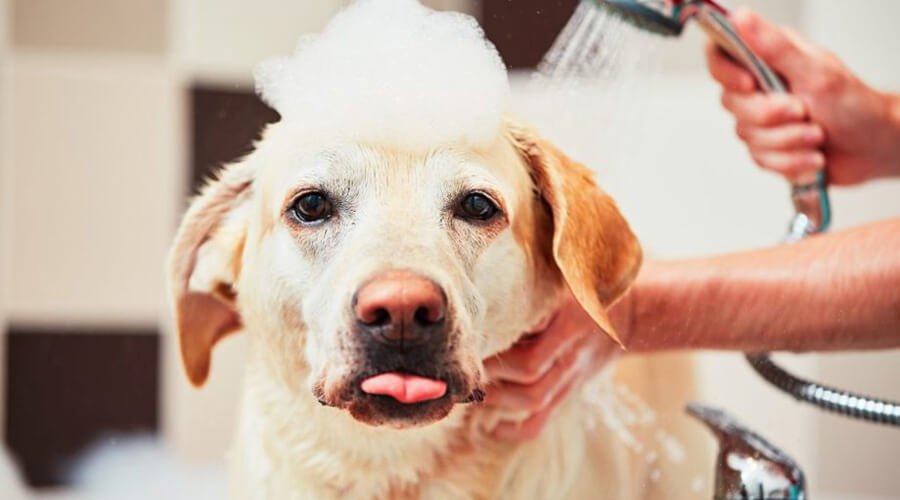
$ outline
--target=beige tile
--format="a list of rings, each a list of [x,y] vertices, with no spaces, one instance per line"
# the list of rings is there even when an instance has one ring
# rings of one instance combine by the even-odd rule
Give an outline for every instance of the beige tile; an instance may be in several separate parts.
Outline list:
[[[147,53],[162,53],[167,45],[167,0],[10,0],[13,44],[18,47],[36,47],[114,51],[129,51]]]
[[[9,231],[11,216],[9,206],[9,178],[7,173],[10,145],[8,132],[12,129],[9,125],[11,97],[9,93],[9,76],[8,72],[9,60],[7,56],[8,14],[8,0],[0,0],[0,401],[5,401],[5,375],[6,371],[5,362],[6,358],[5,347],[6,311],[8,275],[8,250],[10,237]],[[0,426],[5,427],[5,411],[0,403]]]
[[[9,22],[9,0],[0,0],[0,51],[5,51],[8,41],[8,36],[9,30],[8,26]]]
[[[159,63],[88,61],[73,63],[70,58],[17,58],[12,77],[14,143],[10,208],[13,216],[10,232],[9,316],[30,321],[77,320],[156,323],[161,309],[163,260],[180,206],[183,167],[178,144],[184,132],[180,119],[179,94],[168,72]]]
[[[9,122],[11,117],[9,112],[11,101],[9,80],[9,59],[7,55],[7,12],[8,4],[7,0],[0,0],[0,330],[4,322],[6,297],[7,251],[9,238],[7,233],[10,219],[8,204],[9,196],[8,191],[9,179],[7,170],[9,162],[9,151],[10,147],[9,136],[11,128]],[[2,358],[0,358],[0,368],[2,368]]]
[[[846,2],[831,0],[816,0],[808,10],[807,35],[833,52],[861,77],[872,85],[895,91],[900,91],[900,64],[898,64],[897,49],[900,45],[900,32],[897,28],[897,21],[900,17],[900,3],[895,0],[870,0],[858,3],[850,10]]]

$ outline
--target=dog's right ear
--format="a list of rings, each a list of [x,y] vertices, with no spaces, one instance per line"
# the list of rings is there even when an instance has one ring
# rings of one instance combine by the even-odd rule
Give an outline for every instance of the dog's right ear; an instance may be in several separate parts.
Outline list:
[[[196,386],[203,385],[208,375],[212,348],[216,342],[227,334],[240,330],[242,325],[236,306],[236,291],[234,287],[239,274],[246,232],[246,208],[250,197],[254,170],[247,161],[224,168],[218,179],[210,182],[192,203],[183,218],[170,251],[168,261],[168,284],[183,364],[190,382]]]

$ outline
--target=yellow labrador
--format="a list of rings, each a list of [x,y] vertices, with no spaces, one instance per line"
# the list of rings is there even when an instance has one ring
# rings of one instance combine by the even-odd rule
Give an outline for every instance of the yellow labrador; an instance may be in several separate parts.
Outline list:
[[[170,281],[184,366],[192,383],[200,386],[208,376],[212,346],[225,335],[241,329],[250,335],[251,351],[232,473],[240,489],[237,498],[499,498],[549,498],[540,492],[564,493],[579,476],[600,478],[616,464],[584,462],[585,429],[577,398],[561,407],[539,440],[520,446],[494,443],[482,434],[477,404],[486,383],[480,361],[507,348],[552,310],[567,285],[603,330],[616,337],[604,309],[628,288],[641,263],[641,248],[611,199],[594,184],[588,171],[527,129],[507,121],[493,146],[481,151],[448,147],[417,155],[361,144],[310,145],[302,163],[281,161],[284,143],[295,145],[273,125],[255,152],[211,182],[186,213],[171,252]],[[608,489],[618,481],[614,474],[600,483]],[[527,463],[539,467],[543,474],[528,474]]]
[[[169,281],[184,367],[191,382],[199,387],[208,378],[212,347],[224,336],[241,330],[249,336],[249,358],[236,440],[230,463],[234,498],[256,499],[475,498],[479,499],[636,498],[643,490],[631,452],[603,425],[588,425],[598,409],[577,392],[562,402],[539,437],[524,443],[496,442],[484,432],[497,418],[479,405],[487,382],[481,360],[506,349],[553,310],[567,287],[604,332],[617,339],[605,311],[628,287],[641,265],[641,247],[611,198],[598,188],[587,168],[569,158],[525,126],[505,117],[491,139],[478,147],[461,141],[433,144],[423,150],[407,150],[376,141],[311,139],[282,122],[270,126],[252,154],[222,171],[190,205],[169,254]]]

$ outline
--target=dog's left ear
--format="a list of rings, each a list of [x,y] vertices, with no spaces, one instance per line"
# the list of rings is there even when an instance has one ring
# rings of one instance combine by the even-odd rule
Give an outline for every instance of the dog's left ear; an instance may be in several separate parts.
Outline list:
[[[638,273],[642,260],[640,244],[612,199],[595,184],[589,169],[567,157],[551,144],[529,129],[510,123],[508,127],[511,141],[529,165],[532,177],[539,194],[549,207],[553,218],[552,254],[556,264],[574,296],[599,327],[618,343],[623,343],[612,326],[606,312],[607,308],[626,291]]]

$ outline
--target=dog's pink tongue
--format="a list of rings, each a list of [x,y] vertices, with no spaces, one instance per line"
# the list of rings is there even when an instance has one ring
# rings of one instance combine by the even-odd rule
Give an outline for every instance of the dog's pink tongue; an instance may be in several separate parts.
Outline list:
[[[443,396],[446,392],[446,383],[440,380],[430,379],[411,375],[389,372],[370,377],[361,383],[361,387],[364,392],[371,394],[384,395],[392,397],[402,403],[414,403],[437,399]]]

